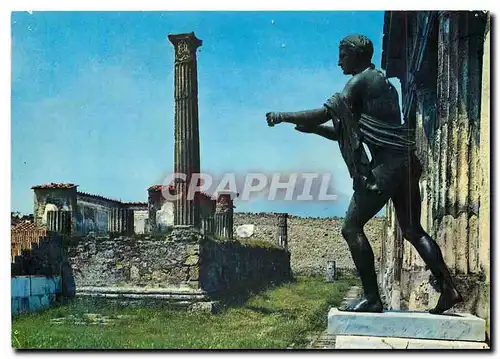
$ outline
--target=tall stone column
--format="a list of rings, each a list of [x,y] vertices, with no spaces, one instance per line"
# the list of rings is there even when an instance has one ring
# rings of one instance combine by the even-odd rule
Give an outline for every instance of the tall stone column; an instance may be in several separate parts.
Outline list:
[[[199,128],[198,121],[198,91],[196,50],[203,43],[192,33],[187,33],[167,36],[175,48],[175,76],[174,80],[175,116],[175,150],[174,169],[175,173],[181,173],[186,175],[186,181],[176,181],[175,185],[177,193],[181,194],[176,201],[174,211],[174,225],[189,226],[199,226],[200,211],[198,202],[187,198],[187,191],[192,175],[200,172]]]

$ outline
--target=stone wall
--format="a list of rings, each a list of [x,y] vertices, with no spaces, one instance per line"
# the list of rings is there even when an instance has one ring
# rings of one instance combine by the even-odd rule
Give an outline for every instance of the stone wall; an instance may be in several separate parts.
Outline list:
[[[52,232],[47,236],[43,237],[36,243],[31,243],[31,248],[22,250],[20,254],[16,256],[11,264],[11,304],[12,314],[34,311],[45,308],[53,304],[60,296],[67,297],[71,297],[75,294],[75,289],[72,270],[63,247],[64,237]]]
[[[11,278],[11,313],[14,314],[36,311],[51,306],[56,300],[57,295],[62,293],[61,276],[16,276]]]
[[[189,229],[175,228],[171,233],[128,237],[122,236],[115,238],[90,236],[72,238],[65,243],[69,262],[73,271],[76,290],[88,287],[96,288],[123,287],[143,288],[194,289],[208,292],[228,290],[234,285],[257,280],[262,283],[275,282],[290,277],[289,254],[280,248],[271,248],[252,245],[244,245],[236,241],[222,242],[205,238],[198,232]]]
[[[288,249],[291,254],[291,267],[294,275],[325,275],[327,261],[335,260],[337,268],[348,273],[355,273],[355,268],[347,245],[341,234],[342,218],[305,218],[289,215],[288,220]],[[245,224],[255,224],[254,234],[248,240],[259,240],[276,243],[277,215],[266,213],[257,214],[247,213],[234,213],[234,221],[235,233],[238,226]],[[380,246],[384,235],[386,221],[384,217],[375,217],[365,225],[365,232],[372,246],[376,258],[380,258]]]
[[[96,234],[104,234],[108,232],[108,225],[109,213],[111,208],[120,208],[120,202],[109,201],[95,196],[78,193],[77,197],[76,226],[77,233],[86,234],[93,232]]]
[[[74,238],[68,245],[68,257],[74,272],[75,281],[77,288],[89,286],[99,287],[116,286],[160,287],[176,286],[198,281],[197,260],[190,256],[198,254],[198,242],[176,241],[171,235],[155,236],[146,235],[135,237],[127,237],[121,236],[116,238],[88,236],[81,238]]]
[[[200,287],[208,292],[231,290],[234,286],[259,287],[271,283],[277,283],[291,279],[292,275],[290,267],[290,254],[286,251],[276,247],[254,246],[250,244],[243,244],[235,240],[221,241],[210,239],[206,239],[201,243],[200,250]]]

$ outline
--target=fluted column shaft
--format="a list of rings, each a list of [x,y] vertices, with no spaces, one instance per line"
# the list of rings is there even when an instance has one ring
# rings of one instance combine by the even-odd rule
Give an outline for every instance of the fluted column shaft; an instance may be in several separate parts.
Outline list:
[[[71,211],[47,211],[47,228],[49,231],[56,232],[62,234],[71,234]]]
[[[133,210],[125,208],[112,208],[109,213],[108,222],[108,228],[109,232],[130,235],[134,232],[134,214]]]
[[[198,121],[198,93],[197,72],[196,49],[203,43],[192,33],[187,34],[169,35],[169,39],[175,47],[174,99],[175,103],[174,168],[175,173],[181,173],[186,175],[186,181],[178,181],[174,184],[179,195],[174,207],[174,225],[188,225],[199,226],[200,218],[200,210],[198,201],[187,198],[187,192],[192,175],[200,172],[199,128]]]

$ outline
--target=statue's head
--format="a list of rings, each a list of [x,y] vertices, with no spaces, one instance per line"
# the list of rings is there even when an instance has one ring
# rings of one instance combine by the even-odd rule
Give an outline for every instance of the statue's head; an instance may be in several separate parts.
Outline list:
[[[355,74],[355,71],[361,67],[371,64],[371,60],[373,55],[373,43],[366,36],[355,34],[354,35],[350,35],[341,40],[339,47],[339,61],[338,65],[342,68],[345,74]]]

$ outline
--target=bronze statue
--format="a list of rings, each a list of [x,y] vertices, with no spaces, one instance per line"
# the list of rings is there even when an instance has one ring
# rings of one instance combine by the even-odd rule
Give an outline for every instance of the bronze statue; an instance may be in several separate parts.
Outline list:
[[[463,299],[455,287],[438,245],[420,226],[421,206],[419,183],[422,167],[416,155],[412,131],[402,124],[397,91],[384,74],[372,64],[373,43],[364,35],[349,35],[341,41],[339,47],[339,64],[345,75],[353,75],[341,93],[334,94],[321,108],[298,112],[272,112],[265,114],[269,127],[284,122],[295,124],[298,131],[306,133],[315,133],[328,139],[337,141],[352,178],[354,192],[343,224],[342,233],[348,245],[364,289],[364,297],[342,309],[347,311],[368,312],[383,312],[383,307],[378,290],[373,251],[363,231],[364,226],[391,198],[404,238],[414,246],[438,282],[441,292],[437,305],[429,313],[441,314]],[[362,143],[368,147],[372,158],[370,162]],[[333,126],[324,125],[332,119]]]

